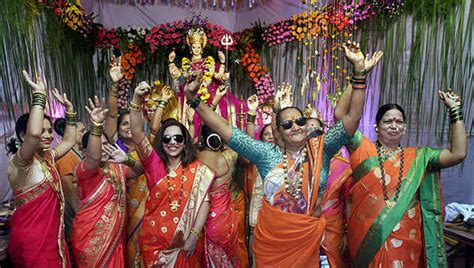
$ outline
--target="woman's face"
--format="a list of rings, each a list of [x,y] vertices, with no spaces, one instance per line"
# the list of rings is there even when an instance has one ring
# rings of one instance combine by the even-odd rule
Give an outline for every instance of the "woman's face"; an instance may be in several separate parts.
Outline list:
[[[202,53],[202,49],[201,44],[197,43],[193,43],[191,47],[191,52],[193,56],[200,56]]]
[[[303,125],[298,125],[302,123],[301,119],[304,116],[296,109],[289,108],[285,110],[280,114],[281,118],[280,124],[278,127],[278,131],[282,140],[287,146],[294,147],[300,147],[304,145],[306,141],[306,126],[305,128],[306,121]],[[282,126],[291,121],[291,128],[286,129]]]
[[[48,119],[44,118],[43,121],[43,131],[42,131],[40,140],[38,144],[38,149],[41,151],[43,151],[51,148],[52,143],[54,138],[53,135],[53,131],[51,123]]]
[[[171,158],[175,158],[179,157],[182,152],[183,151],[185,146],[184,139],[184,135],[181,130],[182,129],[178,126],[174,125],[166,128],[163,135],[162,142],[161,140],[163,149],[167,156]]]
[[[406,125],[402,114],[399,110],[395,109],[391,109],[385,113],[379,122],[377,126],[378,130],[377,129],[378,138],[382,143],[388,146],[394,146],[399,144],[402,138],[405,133]]]
[[[128,114],[124,114],[122,117],[121,124],[120,122],[119,129],[119,137],[121,137],[123,139],[131,139],[132,135],[131,137],[130,120],[130,115]]]
[[[272,143],[274,143],[274,140],[271,126],[269,125],[263,129],[262,137],[262,141]]]

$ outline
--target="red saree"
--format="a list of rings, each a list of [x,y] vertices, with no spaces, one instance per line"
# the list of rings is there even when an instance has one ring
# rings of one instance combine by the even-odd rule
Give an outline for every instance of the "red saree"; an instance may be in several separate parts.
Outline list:
[[[352,212],[349,219],[348,228],[348,237],[349,249],[354,265],[367,267],[420,267],[424,266],[435,267],[446,266],[446,261],[442,236],[442,220],[439,189],[439,178],[430,170],[438,165],[440,151],[429,148],[406,148],[405,153],[403,179],[400,189],[399,198],[393,207],[388,207],[385,201],[382,188],[381,171],[379,167],[377,150],[375,144],[358,133],[351,145],[351,162],[354,172],[354,185],[351,191],[352,203]],[[388,196],[392,200],[397,188],[400,165],[400,153],[382,161],[386,172]]]
[[[54,162],[51,157],[42,161],[35,158],[32,162],[27,163],[21,159],[19,152],[13,156],[8,168],[8,177],[10,181],[23,178],[43,176],[41,182],[30,188],[26,189],[17,189],[14,194],[14,199],[16,210],[12,217],[10,222],[11,228],[9,239],[8,251],[12,262],[15,267],[70,267],[69,256],[64,235],[64,222],[63,218],[64,206],[64,199],[61,186],[60,178],[54,166]]]
[[[79,187],[82,188],[81,206],[73,222],[73,227],[71,238],[75,265],[79,267],[125,267],[125,236],[126,206],[125,187],[126,169],[121,165],[110,163],[96,170],[85,170],[81,161],[76,171]]]
[[[239,221],[238,216],[232,204],[232,196],[230,188],[230,184],[232,177],[228,177],[226,181],[218,185],[213,185],[209,193],[210,199],[210,209],[208,217],[205,224],[205,232],[206,236],[205,243],[206,265],[208,267],[239,267],[238,252],[238,227]]]
[[[166,167],[155,151],[151,147],[146,137],[138,147],[140,157],[144,166],[150,194],[145,206],[145,211],[139,241],[142,256],[146,267],[200,267],[202,263],[203,251],[203,242],[200,238],[192,257],[186,259],[186,253],[181,250],[194,225],[196,217],[203,203],[208,197],[208,192],[214,176],[214,172],[197,160],[186,167],[179,166],[176,170],[177,177],[169,179],[171,188],[167,186]],[[180,206],[173,207],[170,203],[175,203]],[[181,186],[183,188],[182,195],[180,195]]]

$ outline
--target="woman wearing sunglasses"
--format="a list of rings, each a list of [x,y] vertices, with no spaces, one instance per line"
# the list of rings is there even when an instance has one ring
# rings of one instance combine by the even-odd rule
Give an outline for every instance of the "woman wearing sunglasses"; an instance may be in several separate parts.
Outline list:
[[[319,265],[319,255],[322,237],[327,220],[321,216],[321,202],[322,196],[326,189],[328,172],[330,159],[353,134],[357,128],[361,116],[365,92],[365,82],[367,69],[365,57],[360,50],[357,43],[348,42],[344,47],[346,56],[354,67],[354,74],[352,80],[356,82],[359,90],[355,91],[351,99],[351,108],[342,121],[335,125],[325,134],[316,138],[311,138],[307,143],[306,120],[301,111],[295,107],[286,108],[278,112],[275,119],[277,132],[282,144],[283,155],[275,166],[269,166],[265,168],[273,168],[264,178],[264,198],[255,229],[255,241],[253,247],[257,266],[305,267]],[[201,116],[204,121],[227,141],[229,146],[251,161],[259,161],[258,156],[272,153],[271,151],[257,152],[262,147],[245,145],[246,138],[234,137],[234,130],[219,118],[214,116],[205,105],[201,105],[199,96],[194,96],[194,84],[185,89],[190,103]],[[326,252],[329,256],[331,262],[331,252]]]
[[[461,163],[467,154],[467,140],[460,98],[456,93],[438,91],[440,99],[449,110],[450,124],[450,149],[435,149],[428,147],[402,147],[401,142],[406,130],[406,117],[403,108],[396,104],[386,104],[380,107],[375,118],[375,129],[378,139],[374,143],[357,131],[348,145],[352,169],[359,171],[354,174],[354,184],[350,192],[352,205],[348,226],[348,247],[354,265],[358,267],[377,267],[381,266],[404,267],[447,267],[443,236],[442,206],[439,170]],[[349,88],[342,96],[335,113],[337,118],[351,107],[348,101],[354,91]]]
[[[150,194],[145,206],[145,211],[139,241],[145,266],[188,267],[198,267],[202,261],[203,244],[200,235],[209,211],[209,198],[208,193],[215,173],[196,158],[197,153],[190,135],[186,128],[180,123],[173,119],[165,120],[158,132],[153,147],[143,133],[142,108],[142,98],[151,88],[146,82],[142,82],[135,90],[131,104],[130,102],[131,116],[132,139],[138,146],[138,152],[143,164]]]

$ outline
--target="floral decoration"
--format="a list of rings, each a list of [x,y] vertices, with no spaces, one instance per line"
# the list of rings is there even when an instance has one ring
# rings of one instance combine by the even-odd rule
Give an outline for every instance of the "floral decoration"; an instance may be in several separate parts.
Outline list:
[[[121,57],[121,66],[122,66],[125,78],[129,79],[129,80],[133,79],[134,75],[136,71],[136,66],[141,63],[145,60],[145,56],[139,46],[135,45],[136,44],[132,44],[128,46],[129,50],[125,51]]]
[[[281,21],[271,25],[264,30],[263,37],[264,40],[270,47],[273,46],[285,43],[292,42],[295,38],[292,33],[291,20],[292,19],[288,19]]]

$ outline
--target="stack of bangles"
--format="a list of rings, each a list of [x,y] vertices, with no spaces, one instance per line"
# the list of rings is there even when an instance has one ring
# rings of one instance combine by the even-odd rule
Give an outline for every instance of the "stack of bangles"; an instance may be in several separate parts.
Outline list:
[[[366,88],[366,82],[367,72],[365,71],[358,71],[354,70],[350,80],[351,80],[352,88],[355,90],[365,90]]]
[[[104,123],[97,123],[93,121],[91,121],[90,134],[91,135],[98,137],[101,137],[103,132],[103,127]]]
[[[132,111],[141,112],[142,110],[142,104],[137,104],[132,101],[130,103],[130,111]]]
[[[32,93],[32,107],[36,107],[44,110],[46,105],[46,94],[42,92],[37,92],[39,91]]]
[[[165,110],[168,103],[168,101],[163,99],[159,99],[161,100],[158,100],[158,107],[160,107],[164,110]]]
[[[451,124],[455,123],[459,121],[463,121],[463,115],[461,105],[457,105],[457,106],[452,107],[449,109],[450,121]]]
[[[216,110],[216,106],[214,104],[210,103],[209,106],[210,109],[214,111]]]
[[[199,232],[194,228],[193,227],[190,231],[190,234],[195,235],[198,239],[199,237]]]
[[[75,112],[66,112],[65,115],[66,123],[67,125],[76,126],[77,118],[77,113]]]
[[[118,85],[116,85],[114,84],[109,92],[109,94],[110,96],[119,97],[118,89]]]
[[[250,123],[254,123],[256,118],[256,114],[247,113],[247,122]]]

